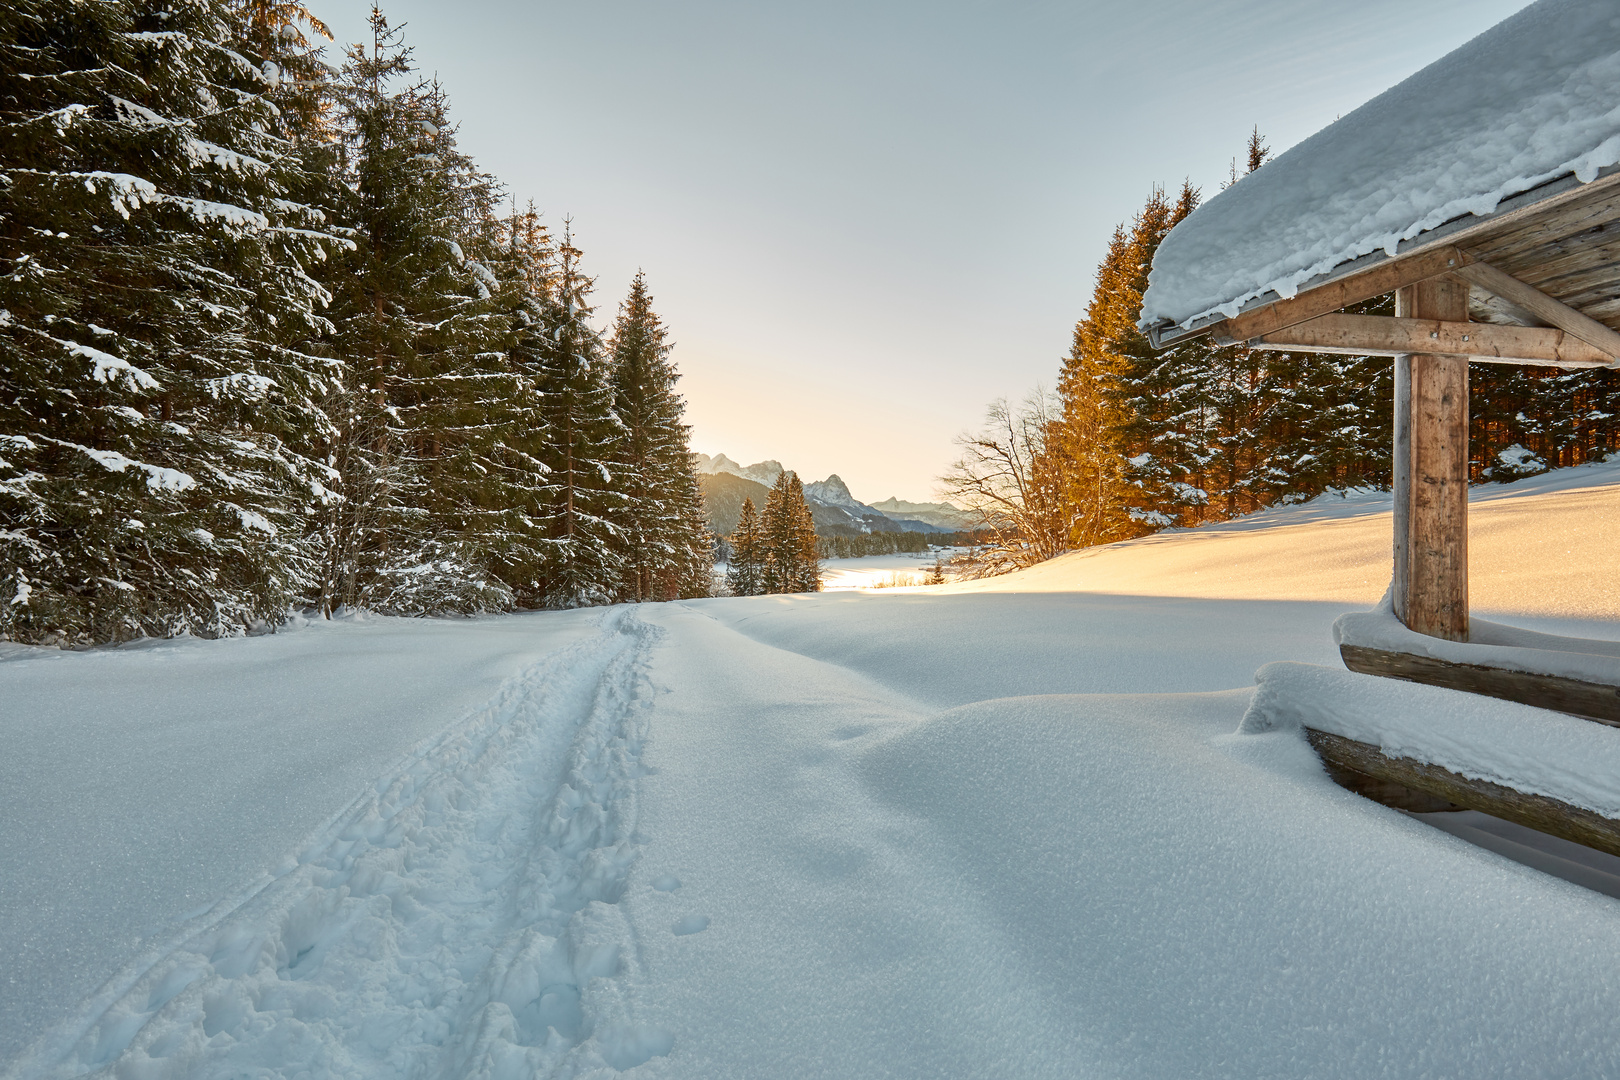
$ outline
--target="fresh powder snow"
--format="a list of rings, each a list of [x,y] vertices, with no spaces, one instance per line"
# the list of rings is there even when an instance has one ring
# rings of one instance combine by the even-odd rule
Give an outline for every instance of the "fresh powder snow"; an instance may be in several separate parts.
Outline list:
[[[1230,318],[1248,301],[1270,292],[1290,298],[1303,283],[1348,261],[1380,250],[1395,255],[1399,244],[1459,216],[1490,214],[1502,200],[1569,173],[1586,183],[1620,160],[1620,12],[1610,0],[1539,0],[1276,158],[1200,206],[1168,234],[1158,250],[1141,314],[1143,325],[1165,322],[1183,325],[1215,312]]]
[[[1616,731],[1504,703],[1484,702],[1474,727],[1452,693],[1344,673],[1335,655],[1334,620],[1376,607],[1390,575],[1388,494],[1356,493],[1077,553],[1001,578],[932,587],[708,600],[467,620],[348,619],[231,641],[180,640],[70,653],[1,645],[0,938],[9,966],[0,988],[0,1074],[7,1080],[93,1075],[150,1078],[239,1075],[661,1077],[1488,1076],[1589,1077],[1620,1072],[1612,1019],[1620,1004],[1620,860],[1535,839],[1482,815],[1401,815],[1336,787],[1275,702],[1324,702],[1322,715],[1358,736],[1517,776],[1513,755],[1539,755],[1539,784],[1607,810],[1618,791],[1598,762]],[[1477,608],[1505,629],[1620,640],[1620,588],[1594,574],[1620,521],[1620,466],[1592,466],[1474,490],[1471,520]]]

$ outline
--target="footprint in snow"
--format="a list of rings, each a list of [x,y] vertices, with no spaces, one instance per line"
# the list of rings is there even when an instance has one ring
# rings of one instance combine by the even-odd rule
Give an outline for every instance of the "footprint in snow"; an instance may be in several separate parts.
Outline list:
[[[662,892],[671,892],[681,888],[681,881],[672,874],[664,874],[652,880],[651,885],[655,890]]]
[[[672,931],[675,935],[680,936],[695,934],[706,930],[710,923],[709,917],[702,915],[690,915],[681,919],[673,926]]]

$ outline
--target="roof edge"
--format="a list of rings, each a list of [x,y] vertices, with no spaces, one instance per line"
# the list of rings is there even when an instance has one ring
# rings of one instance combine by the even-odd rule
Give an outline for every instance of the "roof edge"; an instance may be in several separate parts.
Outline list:
[[[1294,295],[1299,296],[1320,287],[1358,274],[1382,263],[1414,255],[1440,243],[1459,244],[1476,232],[1541,208],[1544,204],[1601,188],[1620,186],[1620,163],[1601,168],[1591,181],[1581,182],[1572,170],[1500,201],[1495,210],[1486,215],[1466,214],[1450,220],[1399,243],[1394,257],[1381,249],[1345,262],[1301,284]],[[1168,319],[1143,327],[1154,350],[1199,337],[1229,319],[1283,299],[1275,290],[1268,290],[1241,305],[1236,315],[1229,316],[1214,312],[1177,324]]]

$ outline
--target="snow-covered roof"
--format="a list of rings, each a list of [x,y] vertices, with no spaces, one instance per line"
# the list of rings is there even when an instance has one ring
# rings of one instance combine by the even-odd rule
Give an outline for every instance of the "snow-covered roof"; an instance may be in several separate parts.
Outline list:
[[[1407,79],[1213,197],[1172,230],[1158,249],[1142,311],[1142,324],[1186,326],[1205,317],[1233,317],[1247,303],[1269,293],[1291,298],[1303,285],[1350,261],[1382,250],[1392,256],[1422,234],[1458,217],[1492,214],[1502,201],[1571,174],[1585,184],[1620,161],[1620,5],[1613,0],[1540,0]]]

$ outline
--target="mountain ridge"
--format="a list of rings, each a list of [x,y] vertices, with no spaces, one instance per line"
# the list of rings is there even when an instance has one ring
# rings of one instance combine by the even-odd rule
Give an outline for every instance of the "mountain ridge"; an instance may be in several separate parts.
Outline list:
[[[859,501],[835,472],[823,480],[804,483],[805,497],[818,531],[821,535],[849,535],[878,532],[949,532],[972,527],[972,517],[947,503],[909,503],[890,497],[892,513]],[[743,466],[722,453],[716,455],[694,454],[712,529],[721,535],[729,535],[734,528],[744,499],[752,499],[758,509],[763,509],[763,498],[785,468],[774,459]],[[920,507],[917,513],[904,513],[903,508]]]

